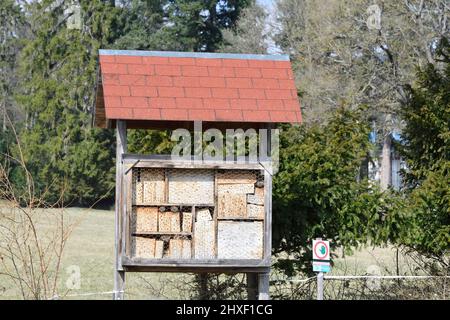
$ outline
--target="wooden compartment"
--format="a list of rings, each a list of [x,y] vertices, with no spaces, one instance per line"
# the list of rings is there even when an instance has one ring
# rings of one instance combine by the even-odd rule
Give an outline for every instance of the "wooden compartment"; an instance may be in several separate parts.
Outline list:
[[[261,259],[263,255],[263,222],[257,221],[252,222],[236,221],[218,221],[218,229],[217,258],[222,259]]]
[[[169,203],[178,204],[214,204],[214,171],[210,170],[183,170],[171,169],[168,173],[168,199]]]
[[[149,232],[153,232],[158,231],[158,208],[154,207],[135,207],[132,212],[131,225],[131,231],[134,235],[134,233]]]

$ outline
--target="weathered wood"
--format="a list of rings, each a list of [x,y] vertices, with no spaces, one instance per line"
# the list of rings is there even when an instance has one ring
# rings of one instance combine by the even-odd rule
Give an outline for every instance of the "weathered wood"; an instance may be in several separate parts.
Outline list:
[[[269,286],[269,275],[271,275],[267,272],[268,273],[262,273],[258,274],[258,300],[268,300],[270,299]]]
[[[258,275],[255,273],[248,273],[246,274],[247,284],[247,294],[248,300],[257,300],[258,296]]]
[[[125,284],[125,274],[121,262],[122,254],[122,211],[123,195],[122,191],[123,181],[123,166],[122,157],[126,152],[127,148],[126,129],[126,124],[124,121],[118,120],[116,130],[116,188],[115,211],[115,253],[114,276],[114,290],[113,299],[118,300],[123,300]]]
[[[269,172],[265,170],[264,173],[264,179],[265,183],[264,187],[265,201],[265,212],[264,235],[264,258],[270,258],[271,254],[272,246],[272,235],[271,231],[272,221],[272,176]]]
[[[138,168],[166,168],[189,169],[224,169],[247,170],[260,170],[262,167],[259,162],[233,162],[231,161],[221,162],[206,160],[202,161],[191,159],[193,160],[173,160],[170,155],[148,155],[126,154],[124,156],[124,163],[132,165],[138,160],[139,160],[135,167]]]

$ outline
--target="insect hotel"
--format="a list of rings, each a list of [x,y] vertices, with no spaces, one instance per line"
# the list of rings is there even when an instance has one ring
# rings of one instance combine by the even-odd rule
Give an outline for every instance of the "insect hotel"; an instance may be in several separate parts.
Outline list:
[[[115,128],[117,137],[115,227],[115,299],[123,299],[126,272],[247,273],[249,299],[269,299],[269,275],[271,263],[271,206],[272,176],[270,155],[247,161],[211,161],[196,157],[179,159],[168,155],[127,154],[127,129],[158,129],[163,130],[186,129],[196,134],[195,126],[200,120],[203,129],[216,128],[224,133],[226,129],[272,129],[276,123],[301,123],[301,114],[289,58],[282,55],[255,55],[208,53],[100,50],[100,64],[94,118],[95,125],[102,128]]]

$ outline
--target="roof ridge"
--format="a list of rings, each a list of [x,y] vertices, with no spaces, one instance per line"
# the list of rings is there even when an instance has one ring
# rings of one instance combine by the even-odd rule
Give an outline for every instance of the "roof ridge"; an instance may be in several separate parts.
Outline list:
[[[200,58],[223,59],[233,59],[256,60],[290,61],[289,55],[281,54],[269,55],[271,54],[250,54],[228,53],[197,52],[166,51],[157,51],[135,50],[121,50],[99,49],[99,55],[111,55],[134,56],[147,56],[164,57],[187,58]]]

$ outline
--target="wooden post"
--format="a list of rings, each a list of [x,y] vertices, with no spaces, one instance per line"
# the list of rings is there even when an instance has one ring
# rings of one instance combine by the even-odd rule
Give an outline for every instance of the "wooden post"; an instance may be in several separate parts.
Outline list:
[[[258,300],[268,300],[270,299],[269,288],[269,273],[261,273],[259,274],[258,275]]]
[[[258,292],[258,275],[255,273],[248,273],[246,274],[247,282],[247,294],[248,300],[257,300]]]
[[[200,288],[200,300],[206,300],[209,298],[208,291],[207,278],[208,280],[207,273],[200,273],[198,277],[200,284],[199,282]]]
[[[122,202],[126,200],[122,198],[123,174],[123,166],[122,155],[127,152],[127,143],[126,122],[121,120],[117,120],[116,125],[116,183],[115,206],[115,253],[114,276],[114,289],[113,300],[123,300],[124,296],[125,280],[125,272],[122,266],[121,261],[122,242],[121,235],[121,220],[123,213],[124,215]]]

